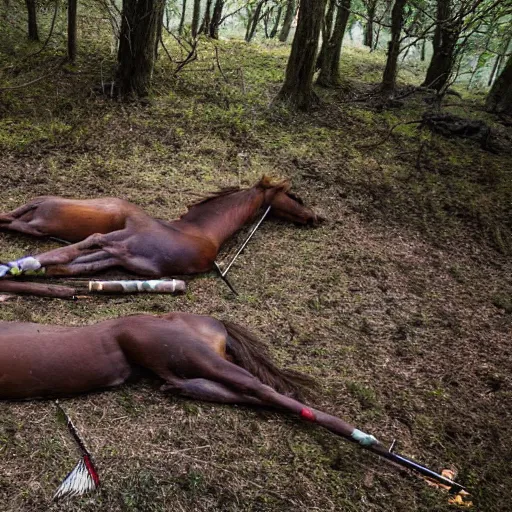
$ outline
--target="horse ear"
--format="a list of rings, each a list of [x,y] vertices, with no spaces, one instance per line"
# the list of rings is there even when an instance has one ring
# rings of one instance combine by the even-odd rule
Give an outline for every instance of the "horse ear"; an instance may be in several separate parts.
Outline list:
[[[282,190],[286,192],[291,188],[291,184],[289,180],[285,179],[279,182],[275,182],[268,175],[263,175],[258,184],[256,185],[264,189],[276,188]]]
[[[263,175],[258,184],[258,186],[265,189],[272,188],[272,180],[269,176],[265,175]]]
[[[288,193],[291,188],[291,183],[289,179],[284,179],[279,185],[280,188],[286,193]]]

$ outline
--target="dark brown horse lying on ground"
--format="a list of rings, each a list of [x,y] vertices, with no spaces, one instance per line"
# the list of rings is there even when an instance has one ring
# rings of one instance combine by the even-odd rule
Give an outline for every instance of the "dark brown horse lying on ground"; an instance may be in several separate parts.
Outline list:
[[[194,399],[230,404],[246,404],[272,407],[297,415],[303,419],[317,424],[394,462],[435,480],[457,492],[464,487],[384,447],[376,438],[357,429],[336,417],[307,406],[299,400],[299,391],[311,381],[300,374],[278,369],[267,356],[263,345],[242,327],[208,317],[182,313],[172,313],[160,316],[138,315],[106,321],[86,327],[69,327],[42,325],[30,323],[0,322],[0,399],[22,399],[64,396],[120,385],[128,380],[135,370],[143,367],[164,380],[161,390],[175,392]]]
[[[274,216],[293,222],[306,225],[317,225],[322,219],[311,210],[305,207],[297,197],[289,193],[290,185],[286,180],[273,185],[267,177],[263,177],[256,185],[248,189],[226,189],[189,207],[189,211],[177,220],[169,222],[153,218],[135,205],[117,198],[74,200],[50,196],[37,198],[9,213],[0,215],[0,229],[11,230],[35,236],[49,236],[76,243],[31,257],[23,258],[5,265],[0,265],[0,275],[44,268],[48,275],[61,276],[93,273],[113,267],[121,267],[141,276],[160,277],[181,274],[191,274],[210,270],[222,244],[244,225],[252,219],[261,207],[272,206],[271,211]]]
[[[313,421],[337,434],[375,450],[381,446],[373,436],[366,435],[338,418],[311,408],[293,398],[309,380],[300,374],[278,369],[267,356],[263,345],[242,327],[208,317],[182,313],[171,313],[162,316],[137,315],[106,321],[86,327],[68,327],[30,323],[0,322],[0,399],[23,399],[66,396],[119,385],[128,380],[136,368],[142,367],[152,372],[164,381],[161,390],[176,392],[194,399],[233,404],[247,404],[273,407],[296,414],[308,421]]]

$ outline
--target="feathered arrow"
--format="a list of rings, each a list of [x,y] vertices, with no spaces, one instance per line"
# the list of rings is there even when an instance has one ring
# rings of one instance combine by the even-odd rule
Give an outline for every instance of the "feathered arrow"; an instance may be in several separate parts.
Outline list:
[[[68,497],[79,496],[97,489],[100,483],[98,474],[93,462],[91,454],[87,449],[76,428],[58,401],[55,401],[56,405],[59,412],[65,420],[69,431],[78,446],[82,456],[75,468],[67,475],[57,490],[53,498],[55,500],[59,500]]]

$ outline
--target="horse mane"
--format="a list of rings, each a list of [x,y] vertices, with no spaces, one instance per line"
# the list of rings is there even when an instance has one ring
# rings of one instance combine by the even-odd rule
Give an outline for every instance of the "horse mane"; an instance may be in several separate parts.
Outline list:
[[[263,188],[261,189],[279,188],[283,189],[291,198],[297,201],[301,204],[303,204],[301,199],[294,195],[288,192],[290,185],[288,180],[275,181],[271,178],[265,175],[263,175],[259,182],[252,187],[243,189],[237,186],[229,187],[224,187],[214,192],[205,195],[201,195],[198,200],[186,206],[189,210],[193,207],[207,203],[213,200],[245,190],[249,190],[251,188]]]
[[[211,201],[218,198],[232,194],[238,192],[244,190],[239,187],[236,186],[232,187],[224,187],[214,192],[210,193],[206,195],[200,195],[199,199],[188,205],[187,206],[188,209]]]

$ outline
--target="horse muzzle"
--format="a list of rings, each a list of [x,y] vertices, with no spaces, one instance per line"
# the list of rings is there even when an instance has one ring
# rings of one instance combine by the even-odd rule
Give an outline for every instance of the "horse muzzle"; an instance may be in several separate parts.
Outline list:
[[[309,226],[314,227],[318,227],[328,220],[325,217],[321,215],[313,214],[313,216],[308,219],[307,224]]]

